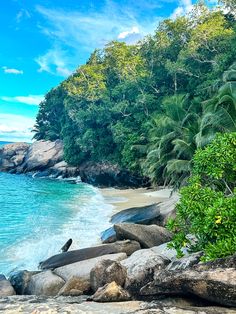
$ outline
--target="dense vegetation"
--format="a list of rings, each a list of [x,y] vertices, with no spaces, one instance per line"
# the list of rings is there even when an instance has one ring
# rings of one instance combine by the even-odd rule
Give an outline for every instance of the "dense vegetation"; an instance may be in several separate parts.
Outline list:
[[[236,252],[236,159],[236,132],[232,133],[219,134],[205,149],[198,149],[193,159],[194,166],[193,167],[192,175],[189,181],[189,185],[181,189],[181,200],[177,206],[177,215],[175,220],[170,220],[168,224],[170,229],[175,232],[174,238],[171,245],[177,250],[179,256],[182,256],[182,248],[185,247],[193,251],[204,250],[204,260],[209,260],[221,257],[232,255]]]
[[[35,138],[54,140],[58,138],[63,139],[65,150],[65,158],[71,165],[79,165],[85,161],[108,161],[135,172],[149,177],[153,184],[164,184],[176,187],[185,186],[181,191],[181,199],[177,207],[177,218],[169,222],[169,228],[175,233],[172,245],[181,257],[183,247],[187,246],[192,250],[204,250],[204,260],[208,260],[233,254],[236,250],[236,198],[235,194],[236,173],[236,43],[235,0],[221,0],[231,10],[209,9],[201,2],[195,5],[194,10],[189,14],[172,20],[168,19],[159,24],[154,35],[145,37],[141,42],[131,45],[115,41],[108,44],[104,49],[94,51],[86,64],[79,67],[73,75],[49,92],[40,107],[35,128]]]

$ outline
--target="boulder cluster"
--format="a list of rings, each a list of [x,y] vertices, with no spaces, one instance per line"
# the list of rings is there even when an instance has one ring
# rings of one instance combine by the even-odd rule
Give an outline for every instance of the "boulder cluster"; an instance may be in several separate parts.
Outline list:
[[[201,263],[202,252],[191,254],[186,253],[183,258],[177,260],[175,250],[168,248],[168,243],[173,235],[161,225],[165,219],[173,210],[174,204],[168,211],[165,203],[152,205],[152,216],[148,211],[145,218],[144,211],[146,207],[133,208],[125,210],[113,216],[110,221],[116,222],[113,227],[114,235],[109,240],[103,239],[105,243],[97,246],[65,252],[55,255],[40,263],[39,271],[31,271],[23,270],[12,273],[8,279],[0,275],[0,296],[5,297],[16,295],[33,295],[38,297],[75,298],[82,297],[88,302],[92,301],[101,303],[114,302],[125,302],[133,300],[143,301],[143,308],[134,312],[141,313],[233,313],[236,306],[236,255],[229,258],[219,259],[213,262]],[[182,307],[182,312],[173,312],[173,307]],[[175,203],[177,197],[168,200],[168,204]],[[152,223],[159,220],[159,225]],[[177,304],[181,298],[181,306]],[[146,224],[141,224],[144,220]]]
[[[149,182],[148,179],[132,173],[120,167],[116,164],[112,164],[108,162],[85,162],[78,167],[74,167],[70,165],[64,160],[63,144],[62,140],[50,141],[39,140],[41,141],[36,141],[31,144],[23,143],[14,143],[5,145],[0,148],[0,171],[19,174],[23,173],[32,175],[35,177],[45,177],[67,179],[73,180],[73,179],[79,178],[84,182],[98,186],[135,187],[148,186]]]

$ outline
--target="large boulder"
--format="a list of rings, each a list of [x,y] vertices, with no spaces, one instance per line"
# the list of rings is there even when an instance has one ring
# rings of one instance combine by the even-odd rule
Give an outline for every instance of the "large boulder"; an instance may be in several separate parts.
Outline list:
[[[39,273],[38,271],[33,271],[21,270],[23,271],[18,271],[11,274],[9,278],[9,280],[14,288],[18,296],[19,295],[25,295],[29,294],[28,288],[29,286],[30,281],[33,275],[35,275]]]
[[[72,277],[72,278],[68,280],[64,286],[62,287],[58,293],[58,296],[79,296],[88,293],[90,289],[90,283],[88,280],[84,280],[77,277]]]
[[[162,227],[155,225],[148,225],[150,226],[145,225],[131,224],[124,223],[120,224],[115,224],[114,227],[116,234],[118,240],[124,240],[128,239],[130,240],[134,240],[140,243],[141,247],[146,248],[150,248],[167,242],[171,240],[172,238],[172,234],[166,229]]]
[[[79,174],[83,182],[86,182],[95,186],[106,187],[110,186],[123,187],[121,188],[128,187],[134,187],[149,186],[149,179],[132,173],[126,170],[120,168],[117,164],[113,164],[109,162],[86,162],[79,166]]]
[[[44,270],[45,269],[52,269],[56,268],[77,262],[90,259],[92,258],[109,254],[120,253],[122,252],[127,254],[129,257],[135,251],[140,249],[140,246],[138,242],[134,241],[126,240],[128,241],[119,241],[111,244],[107,244],[76,250],[65,252],[55,255],[44,261],[40,263],[40,268]]]
[[[48,271],[42,272],[32,276],[30,280],[28,290],[29,294],[34,295],[52,296],[56,296],[62,287],[64,286],[65,282],[62,278],[54,274],[49,270]]]
[[[149,282],[153,280],[154,272],[164,268],[170,263],[169,259],[156,253],[153,249],[144,249],[135,252],[129,257],[121,262],[121,265],[125,267],[127,271],[127,277],[125,287],[134,294],[139,294],[139,289],[143,286]]]
[[[128,223],[145,224],[149,224],[155,220],[160,216],[160,211],[159,204],[153,204],[151,205],[129,208],[121,211],[115,214],[111,217],[110,222],[114,224],[123,223]]]
[[[91,299],[92,300],[96,302],[116,302],[127,301],[131,299],[131,297],[128,291],[125,290],[121,287],[114,281],[110,283],[109,283],[102,287],[98,289]]]
[[[6,276],[1,276],[0,281],[0,297],[5,297],[15,295],[16,293],[10,282],[11,281],[9,281],[4,277]]]
[[[42,141],[37,141],[32,144],[29,149],[25,158],[24,164],[22,166],[22,172],[26,172],[35,171],[39,170],[40,171],[53,166],[59,162],[63,160],[63,144],[61,140],[56,140],[55,142],[40,140]]]
[[[0,148],[0,171],[10,171],[21,165],[23,162],[26,154],[30,146],[30,144],[24,143],[14,143],[12,144],[7,144]]]
[[[193,295],[212,302],[227,306],[236,306],[236,255],[230,259],[221,259],[213,263],[209,262],[202,265],[196,265],[189,269],[168,271],[169,270],[155,271],[154,280],[141,289],[140,294],[144,296],[177,295]]]
[[[122,260],[126,258],[128,256],[124,253],[119,253],[115,254],[110,254],[93,258],[86,260],[85,260],[68,265],[57,268],[52,272],[65,280],[66,281],[70,280],[72,277],[76,277],[85,280],[89,281],[90,279],[90,274],[91,270],[95,267],[96,264],[103,260],[121,261]]]
[[[125,282],[127,273],[126,268],[124,267],[119,263],[115,261],[108,260],[104,260],[95,265],[96,266],[91,270],[90,275],[90,281],[91,287],[94,292],[97,291],[98,288],[102,287],[106,284],[115,281],[118,285],[123,286]]]

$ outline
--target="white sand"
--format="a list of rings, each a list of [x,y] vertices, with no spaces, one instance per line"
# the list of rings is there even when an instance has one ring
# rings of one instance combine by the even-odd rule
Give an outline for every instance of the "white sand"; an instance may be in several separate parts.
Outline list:
[[[134,207],[151,205],[152,204],[161,202],[168,199],[170,197],[171,191],[170,189],[165,189],[155,190],[142,188],[136,189],[124,189],[124,190],[112,188],[105,188],[100,190],[106,201],[106,202],[111,204],[115,207],[114,211],[120,211],[124,209]]]

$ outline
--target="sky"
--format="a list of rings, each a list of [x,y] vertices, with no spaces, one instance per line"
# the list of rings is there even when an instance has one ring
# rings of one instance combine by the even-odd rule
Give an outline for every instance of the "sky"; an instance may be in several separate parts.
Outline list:
[[[1,44],[0,53],[0,141],[31,141],[32,135],[32,130],[40,103],[44,98],[45,93],[57,85],[67,77],[80,65],[86,61],[95,48],[101,48],[111,40],[118,40],[133,43],[148,34],[152,34],[161,20],[183,14],[191,10],[194,0],[0,0],[0,40]]]

